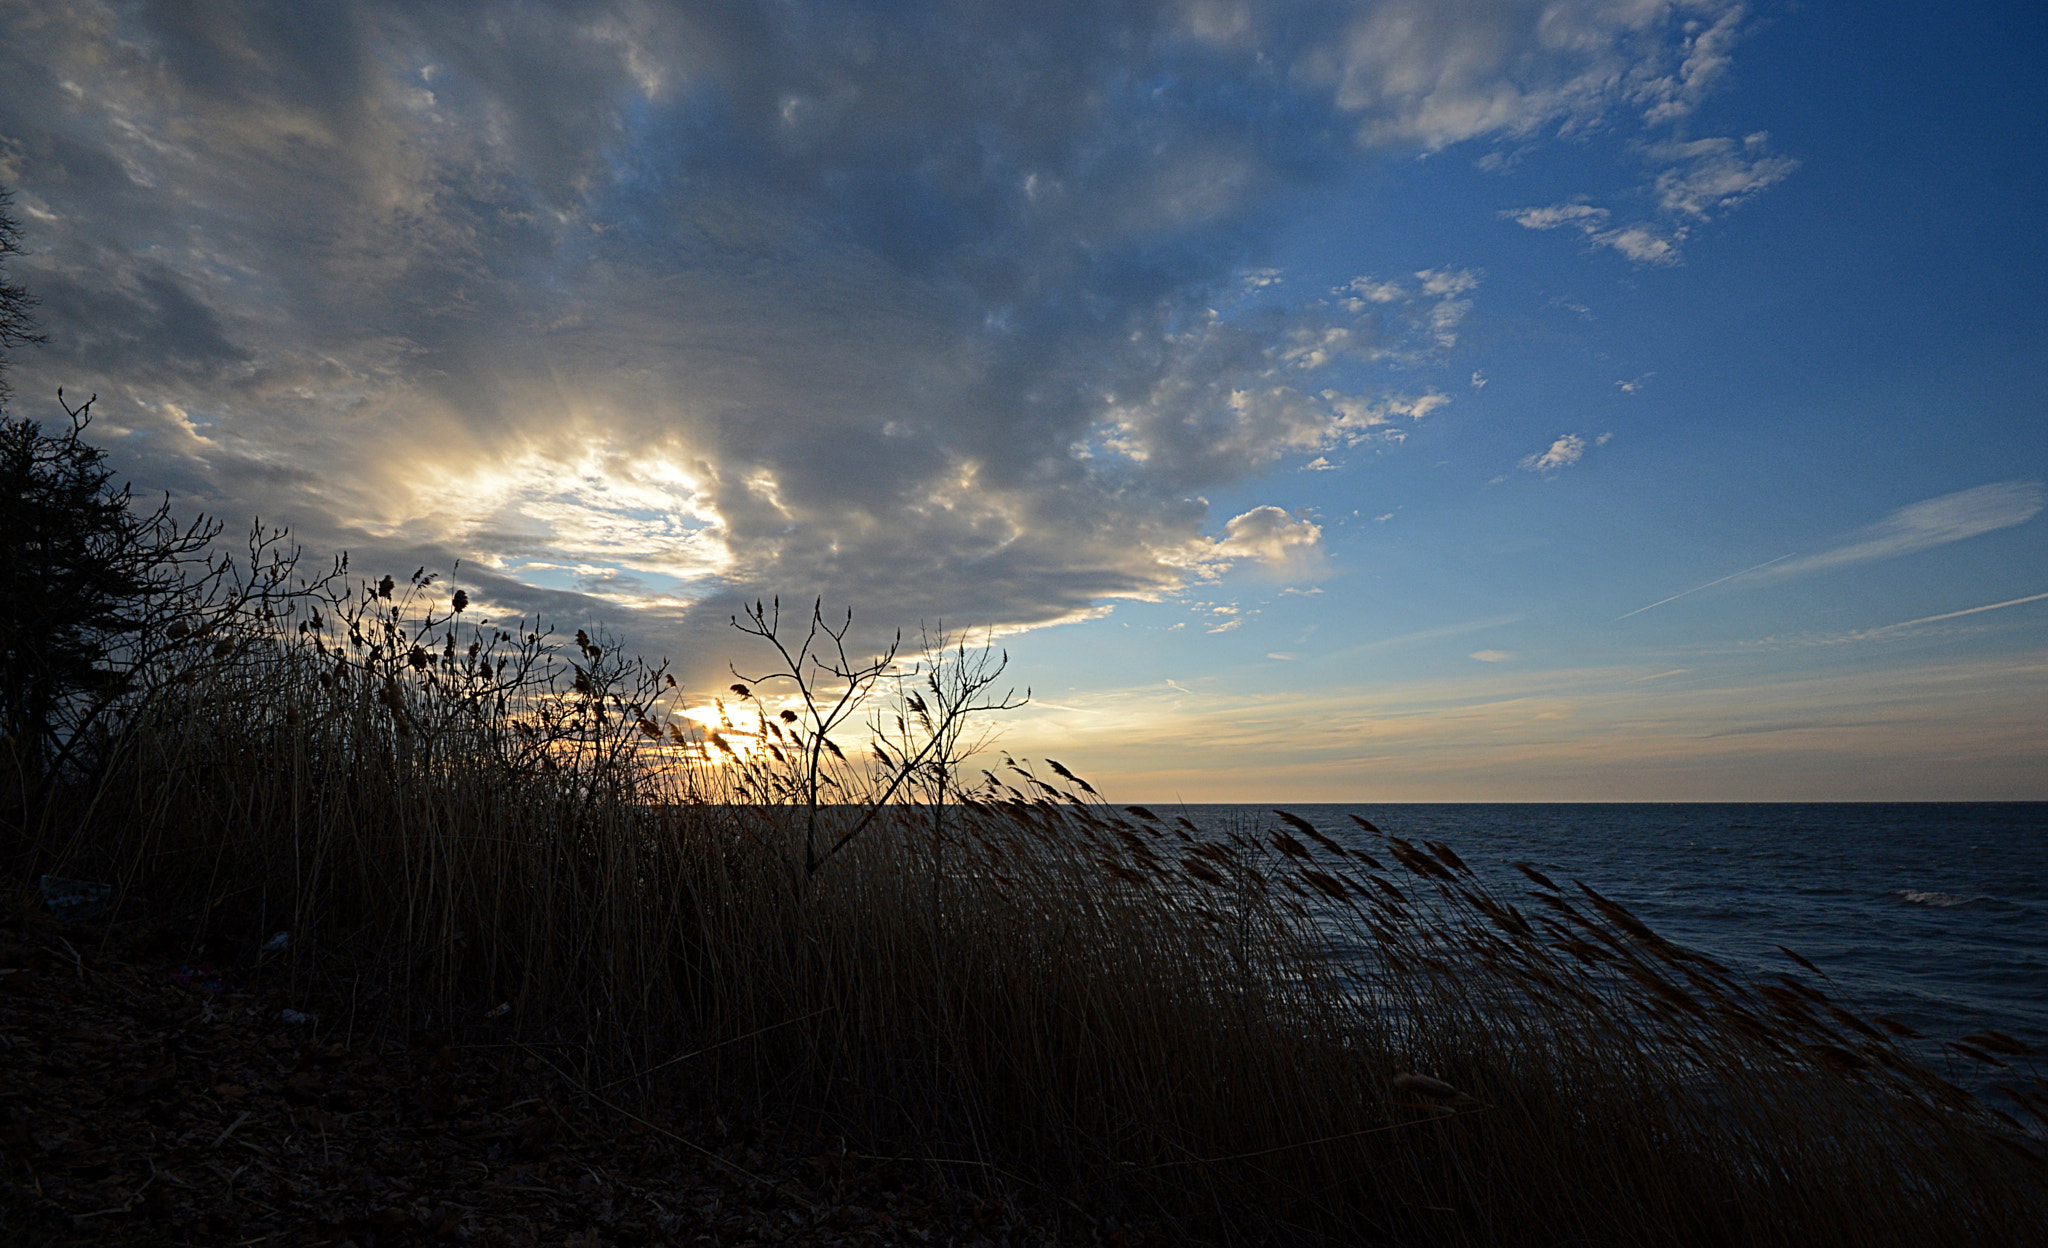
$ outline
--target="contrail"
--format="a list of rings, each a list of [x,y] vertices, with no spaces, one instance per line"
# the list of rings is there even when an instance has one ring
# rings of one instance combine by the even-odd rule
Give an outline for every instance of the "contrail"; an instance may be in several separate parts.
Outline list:
[[[1336,651],[1330,657],[1342,657],[1424,641],[1431,641],[1516,623],[1523,617],[1519,615],[1502,615],[1459,623],[1359,644]]]
[[[1793,556],[1793,552],[1765,562],[1671,596],[1615,618],[1617,622],[1686,596],[1775,564]]]
[[[1886,630],[1905,628],[1932,622],[1937,622],[2027,603],[2048,599],[2048,592],[2034,595],[1933,616],[1886,626]]]

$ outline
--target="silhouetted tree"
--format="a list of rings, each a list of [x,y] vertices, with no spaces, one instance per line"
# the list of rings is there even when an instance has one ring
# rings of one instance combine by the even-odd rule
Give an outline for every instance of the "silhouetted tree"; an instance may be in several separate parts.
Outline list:
[[[91,402],[64,409],[70,425],[61,434],[46,433],[35,421],[0,419],[0,725],[18,777],[28,792],[39,791],[54,769],[75,751],[77,734],[133,684],[136,664],[148,653],[147,632],[188,589],[187,573],[219,532],[219,524],[202,518],[182,526],[170,516],[168,501],[151,513],[134,511],[130,487],[118,484],[103,451],[83,440]]]
[[[5,351],[15,346],[40,343],[45,340],[32,313],[37,301],[25,288],[6,280],[4,266],[7,258],[21,253],[19,225],[8,211],[12,200],[12,191],[0,186],[0,404],[4,404],[11,391],[5,375],[9,364]]]
[[[0,818],[17,817],[26,828],[59,777],[103,759],[108,714],[129,698],[194,679],[277,635],[293,604],[338,577],[339,568],[310,586],[293,580],[298,552],[283,530],[252,528],[246,558],[212,549],[222,525],[204,516],[182,522],[173,516],[168,495],[155,509],[137,510],[130,485],[118,482],[103,450],[84,440],[94,399],[74,407],[58,396],[68,427],[51,433],[34,421],[0,415]],[[0,360],[6,347],[41,341],[29,312],[33,297],[0,279]],[[19,251],[16,224],[0,210],[0,260]]]

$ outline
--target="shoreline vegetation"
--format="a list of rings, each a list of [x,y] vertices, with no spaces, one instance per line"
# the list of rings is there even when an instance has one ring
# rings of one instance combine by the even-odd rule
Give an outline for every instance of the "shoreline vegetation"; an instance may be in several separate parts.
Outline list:
[[[4,835],[17,896],[7,977],[10,1028],[62,1017],[66,998],[131,984],[130,1046],[115,1026],[6,1036],[44,1064],[13,1069],[1,1139],[5,1217],[55,1243],[116,1235],[133,1242],[258,1242],[524,1242],[511,1219],[424,1196],[296,1225],[279,1209],[325,1180],[288,1177],[288,1152],[314,1176],[365,1172],[382,1093],[326,1094],[379,1060],[496,1085],[437,1083],[447,1122],[487,1119],[462,1147],[484,1175],[528,1174],[542,1104],[608,1194],[648,1147],[703,1171],[768,1165],[801,1137],[827,1159],[762,1188],[811,1208],[834,1179],[885,1162],[895,1189],[951,1192],[943,1221],[775,1222],[786,1242],[1146,1242],[1401,1244],[2020,1244],[2048,1242],[2048,1086],[2028,1046],[1993,1031],[1937,1043],[1828,995],[1820,968],[1755,979],[1664,939],[1594,888],[1518,865],[1526,890],[1486,886],[1449,846],[1363,825],[1335,835],[1285,811],[1215,837],[1169,812],[1111,804],[1061,764],[1011,761],[966,779],[1002,662],[941,635],[912,660],[857,661],[814,606],[800,636],[762,605],[734,623],[767,645],[778,667],[733,686],[714,726],[687,726],[674,680],[585,632],[561,647],[537,624],[493,625],[423,570],[407,581],[295,580],[287,561],[201,612],[160,621],[121,691],[69,734],[54,772],[9,743]],[[162,1122],[119,1130],[164,1142],[145,1172],[75,1157],[114,1126],[60,1115],[36,1088],[84,1069],[113,1089],[276,1114],[267,1163]],[[550,1207],[581,1243],[772,1241],[768,1231],[569,1198]],[[202,1023],[220,1046],[268,1044],[272,1064],[246,1082],[184,1087]],[[2004,1066],[2012,1104],[1987,1105],[1935,1071],[1946,1054]],[[176,1194],[205,1181],[199,1154],[255,1182],[201,1215]],[[88,1189],[107,1206],[75,1208],[56,1193]],[[164,1174],[158,1197],[115,1191]]]

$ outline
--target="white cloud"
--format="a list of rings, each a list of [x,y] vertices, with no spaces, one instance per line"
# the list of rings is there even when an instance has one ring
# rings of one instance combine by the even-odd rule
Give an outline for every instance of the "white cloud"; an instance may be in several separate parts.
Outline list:
[[[1742,35],[1741,25],[1747,14],[1746,5],[1732,4],[1708,24],[1693,23],[1683,43],[1683,59],[1674,74],[1642,76],[1631,85],[1631,97],[1645,105],[1644,121],[1651,125],[1677,120],[1692,113],[1732,64],[1732,48]]]
[[[1788,177],[1801,162],[1769,151],[1769,133],[1758,131],[1738,141],[1728,137],[1658,142],[1643,149],[1647,161],[1663,168],[1655,174],[1651,189],[1666,223],[1643,221],[1609,227],[1610,210],[1583,201],[1509,210],[1500,215],[1532,230],[1576,228],[1595,246],[1609,248],[1637,264],[1668,265],[1680,262],[1680,249],[1693,224],[1727,212]]]
[[[1487,384],[1488,379],[1483,371],[1475,370],[1471,375],[1470,383],[1473,389],[1481,389]]]
[[[1332,463],[1324,456],[1319,455],[1314,459],[1300,466],[1296,471],[1311,472],[1318,472],[1335,470],[1338,466]]]
[[[1472,270],[1433,269],[1416,272],[1415,276],[1421,280],[1423,294],[1434,297],[1444,297],[1460,295],[1476,289],[1480,281],[1480,275]]]
[[[1799,167],[1799,160],[1769,153],[1767,132],[1750,133],[1741,142],[1725,137],[1659,144],[1648,150],[1652,159],[1672,165],[1655,178],[1660,209],[1675,215],[1703,220],[1747,201],[1766,188],[1780,182]]]
[[[1328,82],[1337,110],[1355,117],[1357,141],[1365,147],[1405,146],[1433,150],[1481,137],[1523,138],[1550,124],[1568,130],[1590,128],[1619,104],[1635,104],[1657,124],[1690,110],[1726,69],[1726,49],[1740,29],[1745,10],[1726,0],[1560,0],[1542,5],[1385,0],[1352,8],[1338,37],[1298,58],[1294,72],[1307,81]]]
[[[1514,653],[1495,649],[1483,649],[1472,653],[1469,657],[1474,660],[1491,664],[1506,662],[1516,657]]]
[[[1576,229],[1594,245],[1613,249],[1632,261],[1649,264],[1673,264],[1679,259],[1678,246],[1687,235],[1684,226],[1666,228],[1642,222],[1611,228],[1605,227],[1611,213],[1606,209],[1583,203],[1570,203],[1503,211],[1500,215],[1528,229],[1543,231],[1566,227]]]
[[[1354,446],[1370,435],[1370,431],[1391,425],[1398,419],[1420,421],[1452,403],[1450,396],[1434,390],[1418,394],[1389,394],[1373,400],[1349,396],[1333,390],[1325,390],[1321,396],[1336,416],[1332,434]]]
[[[1577,435],[1565,434],[1556,439],[1546,451],[1523,458],[1518,465],[1522,470],[1543,473],[1553,472],[1579,462],[1587,447],[1586,441]]]
[[[1642,194],[1655,201],[1663,223],[1645,220],[1614,226],[1612,209],[1582,200],[1507,210],[1500,215],[1530,230],[1577,229],[1594,246],[1612,250],[1638,265],[1678,264],[1689,224],[1707,220],[1747,201],[1792,174],[1801,162],[1770,151],[1768,132],[1758,131],[1742,137],[1668,138],[1641,144],[1639,149],[1654,171]],[[1646,57],[1628,68],[1621,77],[1625,96],[1641,107],[1645,127],[1668,127],[1686,119],[1726,75],[1749,12],[1740,2],[1712,5],[1706,13],[1692,7],[1684,16],[1676,64]],[[1659,15],[1678,18],[1676,6]],[[1661,9],[1653,1],[1645,10]]]
[[[1216,558],[1227,560],[1253,559],[1268,563],[1282,563],[1297,555],[1316,549],[1320,545],[1321,527],[1311,521],[1295,517],[1278,507],[1260,506],[1233,518],[1226,524],[1225,537],[1213,545],[1210,553]]]
[[[1407,290],[1398,281],[1380,281],[1368,275],[1353,278],[1345,289],[1349,290],[1357,302],[1352,311],[1362,311],[1367,304],[1389,304],[1399,302],[1409,297]]]
[[[1525,228],[1539,231],[1571,226],[1590,232],[1604,224],[1609,215],[1606,209],[1583,203],[1568,203],[1503,211],[1501,215]]]
[[[1588,235],[1596,245],[1612,248],[1630,260],[1642,264],[1668,265],[1677,263],[1680,258],[1678,246],[1686,238],[1687,230],[1682,227],[1666,230],[1644,222]]]

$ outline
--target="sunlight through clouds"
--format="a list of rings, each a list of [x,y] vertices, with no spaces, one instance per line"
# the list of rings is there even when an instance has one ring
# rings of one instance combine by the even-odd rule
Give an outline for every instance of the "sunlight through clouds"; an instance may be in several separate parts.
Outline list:
[[[1290,298],[1282,269],[1246,262],[1280,189],[1332,167],[1299,131],[1214,102],[1246,87],[1282,110],[1322,112],[1368,151],[1426,150],[1637,110],[1688,111],[1717,77],[1742,9],[1674,4],[1432,7],[1393,0],[1292,17],[1266,5],[1064,16],[1017,40],[1020,17],[948,15],[907,41],[855,9],[749,22],[690,7],[485,8],[489,18],[365,1],[297,14],[245,12],[176,26],[110,5],[17,13],[41,50],[0,95],[15,173],[53,227],[38,275],[74,386],[100,376],[143,411],[208,411],[210,446],[138,439],[187,493],[213,508],[293,515],[313,541],[410,547],[409,557],[480,559],[514,577],[528,548],[661,581],[669,594],[720,594],[759,574],[1016,626],[1076,618],[1104,601],[1177,592],[1188,570],[1272,554],[1237,528],[1209,547],[1193,492],[1238,484],[1287,456],[1322,464],[1340,447],[1396,448],[1449,397],[1396,373],[1438,368],[1459,346],[1479,298],[1480,274],[1453,262]],[[1674,196],[1728,195],[1727,153],[1699,151]],[[597,450],[568,448],[546,413],[574,409]],[[300,487],[236,467],[289,459],[311,474]],[[80,86],[57,115],[38,106],[58,80]],[[1117,47],[1150,46],[1138,80]],[[641,464],[696,465],[662,483]],[[1130,93],[1148,76],[1186,89]]]
[[[1980,63],[1870,139],[1898,39],[1884,21],[1725,0],[1147,0],[1111,7],[579,2],[138,5],[24,0],[0,6],[0,185],[14,189],[25,249],[7,273],[37,295],[48,346],[11,354],[12,414],[50,418],[54,393],[97,394],[93,427],[137,493],[224,520],[287,524],[309,552],[351,552],[354,567],[453,569],[493,612],[614,629],[698,688],[722,688],[739,604],[776,595],[857,607],[864,644],[937,619],[1023,639],[1080,685],[1198,688],[1186,703],[1294,681],[1297,692],[1487,676],[1482,712],[1421,702],[1535,758],[1584,707],[1546,673],[1673,672],[1726,688],[1883,648],[1788,641],[1857,636],[2031,668],[2032,607],[2042,582],[2039,321],[2039,266],[2011,229],[2037,199],[1981,119],[2012,98],[2008,44],[1972,35]],[[1247,722],[1304,750],[1349,755],[1277,714]],[[1821,575],[1939,550],[1906,578]],[[1421,730],[1399,717],[1343,721],[1381,739]]]

